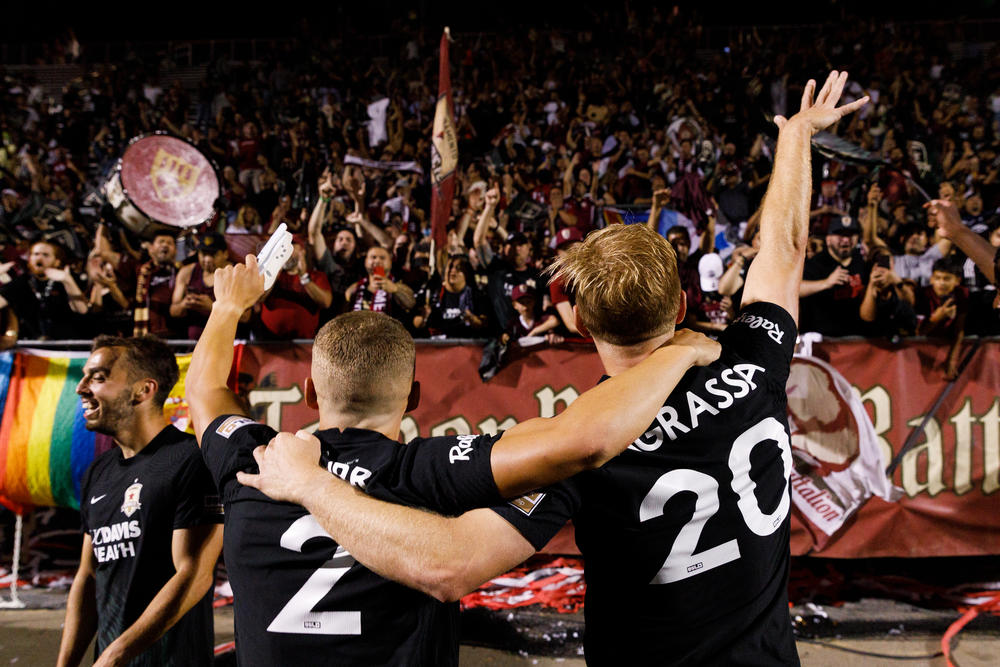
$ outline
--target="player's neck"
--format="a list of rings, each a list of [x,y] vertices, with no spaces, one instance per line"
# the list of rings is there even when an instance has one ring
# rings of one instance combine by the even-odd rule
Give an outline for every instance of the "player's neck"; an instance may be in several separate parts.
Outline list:
[[[669,332],[634,345],[625,346],[615,345],[595,338],[595,346],[603,364],[607,375],[613,376],[625,371],[642,362],[656,350],[673,337],[674,329]]]
[[[143,450],[169,423],[168,419],[161,414],[148,416],[137,414],[127,423],[119,423],[114,439],[115,443],[122,451],[124,458],[131,458]]]
[[[374,431],[382,434],[392,440],[398,440],[400,432],[402,414],[396,415],[360,415],[353,413],[334,411],[325,412],[321,411],[318,428],[322,430],[335,428],[341,430],[349,428]]]

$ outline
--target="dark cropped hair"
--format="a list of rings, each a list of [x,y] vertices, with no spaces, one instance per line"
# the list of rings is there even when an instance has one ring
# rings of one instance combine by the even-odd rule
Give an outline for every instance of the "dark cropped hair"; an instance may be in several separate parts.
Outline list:
[[[161,408],[179,378],[179,371],[175,356],[168,346],[160,339],[150,334],[136,337],[125,337],[102,335],[93,340],[92,352],[102,348],[116,347],[125,350],[122,358],[125,362],[130,382],[148,378],[154,379],[158,386],[154,401]]]
[[[960,278],[963,278],[963,268],[961,264],[948,258],[942,258],[935,261],[932,266],[932,272],[940,271],[952,274]]]

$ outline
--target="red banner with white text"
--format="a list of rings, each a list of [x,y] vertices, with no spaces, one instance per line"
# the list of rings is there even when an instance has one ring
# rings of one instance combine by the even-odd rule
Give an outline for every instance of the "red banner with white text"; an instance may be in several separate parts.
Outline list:
[[[810,554],[841,558],[946,556],[1000,554],[1000,367],[997,363],[1000,342],[987,341],[979,348],[966,371],[894,473],[891,482],[902,489],[901,497],[891,502],[873,496],[833,535],[819,541],[793,513],[792,553],[797,555]],[[417,379],[421,384],[421,406],[403,419],[403,437],[498,431],[525,419],[554,416],[600,378],[603,367],[590,347],[557,347],[517,356],[486,384],[476,373],[482,352],[479,346],[427,346],[417,347]],[[914,342],[891,348],[864,342],[830,342],[814,345],[813,354],[838,370],[857,392],[871,419],[883,460],[891,460],[946,386],[942,368],[948,348],[928,342]],[[318,415],[304,404],[303,381],[310,374],[308,346],[246,346],[240,355],[240,383],[248,389],[255,417],[285,431],[315,427]],[[576,550],[566,530],[547,549],[570,554]]]

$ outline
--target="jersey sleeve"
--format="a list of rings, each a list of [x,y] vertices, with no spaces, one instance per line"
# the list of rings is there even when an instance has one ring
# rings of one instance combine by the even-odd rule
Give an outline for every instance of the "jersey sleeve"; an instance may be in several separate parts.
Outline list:
[[[788,377],[791,358],[794,353],[797,329],[794,319],[785,309],[775,304],[766,302],[756,302],[745,307],[719,338],[724,350],[734,351],[740,358],[759,364],[767,369],[769,377],[783,387]]]
[[[537,551],[542,549],[576,512],[580,504],[580,496],[576,483],[571,479],[489,508],[510,523]]]
[[[445,514],[457,515],[474,508],[490,506],[504,502],[494,481],[490,459],[492,447],[502,434],[492,435],[471,435],[419,438],[402,447],[392,463],[383,467],[376,475],[370,488],[373,495],[379,496],[378,486],[384,487],[404,502],[433,508]]]
[[[173,529],[181,529],[200,525],[221,523],[223,515],[219,495],[205,462],[192,442],[191,454],[182,462],[173,481],[175,492],[175,505]]]
[[[243,471],[257,474],[259,470],[252,454],[253,450],[259,445],[268,443],[277,433],[274,429],[241,415],[222,415],[211,422],[204,432],[202,439],[202,454],[212,478],[224,499],[231,499],[237,487],[236,472]]]

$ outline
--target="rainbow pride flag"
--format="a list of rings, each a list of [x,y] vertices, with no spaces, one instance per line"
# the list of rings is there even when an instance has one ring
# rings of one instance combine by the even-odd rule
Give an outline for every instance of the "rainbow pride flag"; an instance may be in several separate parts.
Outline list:
[[[79,509],[81,477],[95,457],[113,445],[111,439],[86,430],[80,401],[75,392],[89,352],[37,352],[23,351],[0,353],[0,486],[0,503],[19,513],[32,506],[59,506]],[[177,359],[181,372],[181,379],[173,389],[166,405],[166,414],[179,429],[189,430],[186,405],[183,401],[184,379],[191,355],[179,355]]]
[[[80,401],[74,390],[82,376],[83,367],[89,354],[82,352],[36,354],[24,351],[16,353],[6,352],[0,370],[7,369],[7,378],[0,429],[0,496],[19,509],[25,506],[59,506],[79,508],[80,479],[95,456],[95,434],[85,429]]]

